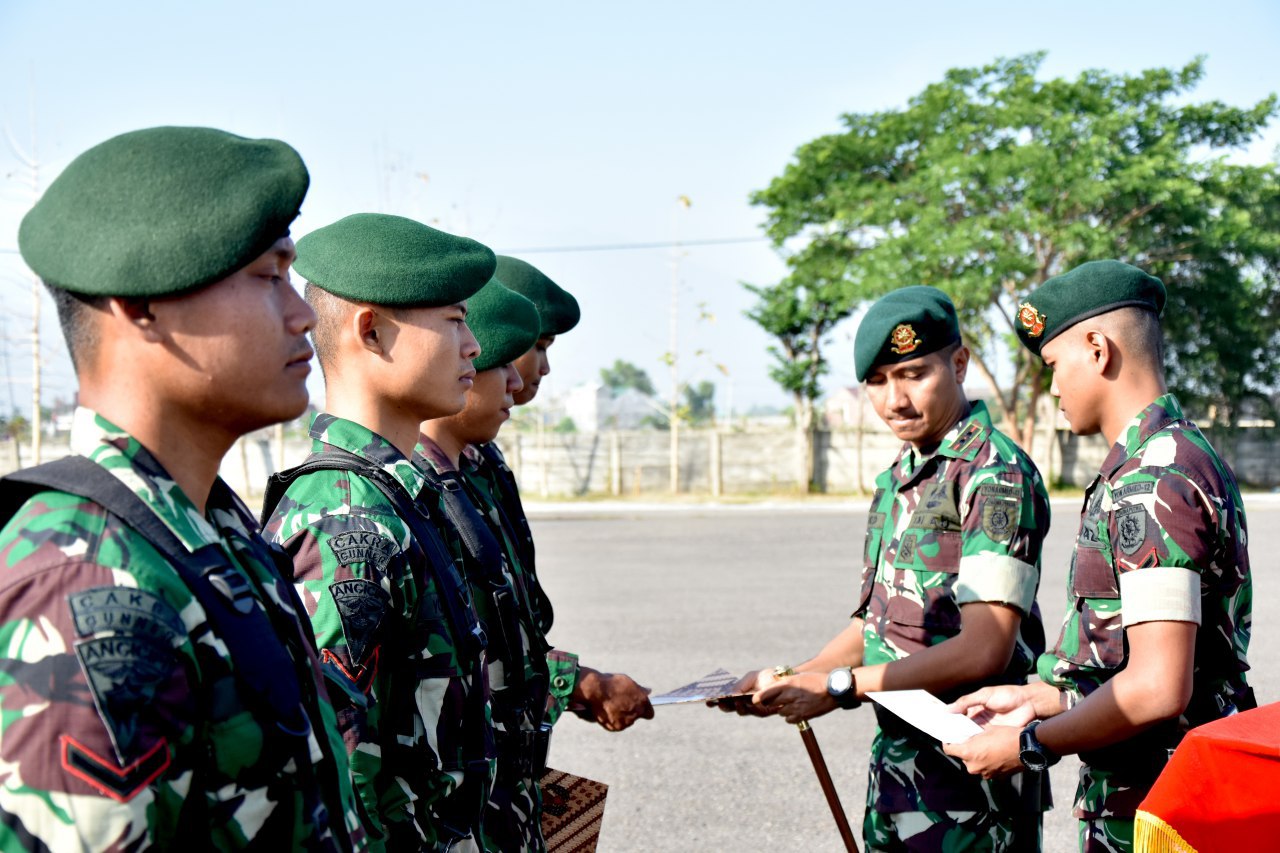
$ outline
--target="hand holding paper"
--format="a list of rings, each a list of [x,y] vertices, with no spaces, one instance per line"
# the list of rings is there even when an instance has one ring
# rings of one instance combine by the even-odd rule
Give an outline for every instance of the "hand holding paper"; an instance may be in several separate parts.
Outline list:
[[[962,743],[982,731],[981,727],[967,716],[949,711],[948,706],[926,690],[910,690],[867,692],[868,697],[919,730],[943,743]]]

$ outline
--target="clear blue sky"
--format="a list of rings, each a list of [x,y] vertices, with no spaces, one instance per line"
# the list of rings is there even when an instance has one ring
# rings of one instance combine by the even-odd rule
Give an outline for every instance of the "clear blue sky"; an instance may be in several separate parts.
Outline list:
[[[781,171],[798,145],[839,128],[839,115],[898,106],[950,67],[980,65],[998,57],[1047,49],[1046,76],[1072,75],[1096,66],[1119,72],[1183,64],[1199,54],[1208,55],[1208,77],[1192,97],[1248,105],[1280,89],[1280,5],[1273,2],[898,3],[816,2],[479,3],[401,2],[79,2],[0,0],[0,123],[26,148],[34,131],[45,184],[76,154],[115,133],[158,124],[198,124],[289,141],[303,154],[313,182],[295,236],[357,211],[378,210],[407,215],[480,240],[498,250],[759,236],[763,214],[746,197]],[[584,323],[553,348],[553,391],[563,391],[620,357],[636,362],[664,389],[673,251],[666,249],[526,255],[580,298]],[[766,375],[768,339],[743,314],[752,301],[738,282],[770,283],[785,269],[766,242],[687,249],[680,266],[682,376],[690,380],[717,379],[722,410],[731,391],[711,362],[729,367],[734,408],[788,402]],[[14,249],[18,222],[29,203],[15,174],[21,163],[0,140],[0,280],[7,365],[0,365],[0,408],[29,406],[29,282]],[[74,382],[48,309],[46,400],[69,396]],[[830,388],[852,383],[851,320],[835,331]],[[1256,161],[1273,157],[1280,135],[1275,127],[1244,156]],[[697,320],[699,303],[715,314],[715,322]],[[680,194],[693,200],[688,212],[676,207]]]

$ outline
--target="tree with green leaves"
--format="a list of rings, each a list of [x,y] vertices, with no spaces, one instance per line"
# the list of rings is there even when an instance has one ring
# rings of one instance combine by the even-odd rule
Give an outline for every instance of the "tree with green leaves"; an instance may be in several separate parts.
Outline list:
[[[600,380],[610,391],[613,396],[629,388],[647,396],[656,396],[656,391],[649,376],[645,370],[625,360],[617,359],[611,367],[601,368],[600,373]]]
[[[681,419],[695,426],[701,426],[713,421],[715,417],[715,408],[714,404],[715,386],[711,381],[704,380],[694,384],[682,384],[682,390],[684,397],[684,404],[680,413]]]
[[[1194,407],[1230,422],[1246,401],[1264,396],[1276,382],[1280,323],[1280,171],[1274,163],[1256,166],[1233,164],[1225,156],[1255,140],[1278,111],[1275,95],[1247,108],[1185,99],[1205,75],[1203,58],[1178,69],[1152,69],[1128,76],[1091,69],[1072,79],[1037,79],[1044,54],[1029,54],[979,68],[951,70],[899,109],[844,115],[844,131],[806,142],[779,176],[751,199],[767,209],[766,230],[779,248],[791,247],[788,276],[776,286],[750,288],[760,299],[749,315],[778,340],[774,379],[809,407],[827,366],[820,350],[824,335],[863,304],[905,284],[930,284],[947,291],[957,306],[976,370],[1003,411],[1006,429],[1031,448],[1037,403],[1048,387],[1048,372],[1012,338],[1020,303],[1042,281],[1087,260],[1117,257],[1164,278],[1169,290],[1166,324],[1171,385]]]

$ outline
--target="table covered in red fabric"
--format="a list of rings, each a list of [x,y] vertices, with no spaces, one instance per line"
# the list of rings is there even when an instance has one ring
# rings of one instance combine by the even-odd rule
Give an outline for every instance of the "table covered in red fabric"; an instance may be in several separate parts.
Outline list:
[[[1236,851],[1280,849],[1280,702],[1212,722],[1190,731],[1140,807],[1135,827],[1135,849],[1141,853]]]

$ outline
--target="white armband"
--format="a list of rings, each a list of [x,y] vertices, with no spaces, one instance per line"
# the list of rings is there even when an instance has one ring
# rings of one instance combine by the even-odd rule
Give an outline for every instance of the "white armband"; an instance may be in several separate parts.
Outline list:
[[[1200,575],[1194,570],[1176,567],[1153,567],[1120,573],[1120,584],[1122,627],[1153,621],[1169,621],[1190,622],[1201,625]]]
[[[1030,613],[1038,583],[1038,572],[1034,566],[1008,555],[987,552],[961,557],[955,588],[955,597],[958,605],[979,602],[1006,604],[1016,607],[1025,614]]]

